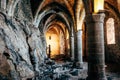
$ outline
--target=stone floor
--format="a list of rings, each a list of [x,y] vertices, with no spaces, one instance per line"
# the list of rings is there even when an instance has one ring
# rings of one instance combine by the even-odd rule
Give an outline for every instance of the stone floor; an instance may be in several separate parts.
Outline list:
[[[46,65],[42,65],[41,70],[42,68],[43,69],[43,73],[42,70],[41,71],[43,75],[41,77],[37,77],[39,78],[34,80],[86,80],[87,76],[87,71],[88,69],[87,64],[88,66],[87,62],[84,62],[83,67],[84,65],[83,69],[79,69],[74,67],[72,62],[62,62],[58,61],[60,62],[55,62],[53,65],[53,62],[51,66],[51,62],[46,62]],[[119,66],[117,65],[109,64],[107,65],[106,66],[106,75],[108,79],[109,80],[120,80],[120,73]]]
[[[63,75],[61,78],[63,79],[58,78],[60,79],[55,79],[58,80],[86,80],[88,67],[86,66],[88,65],[87,62],[84,62],[83,67],[84,65],[83,69],[72,68],[68,67],[70,68],[65,67],[69,65],[67,64],[71,64],[68,62],[64,63],[57,63],[58,65],[62,65],[62,67],[60,68],[56,68],[56,70],[55,68],[56,72],[60,75],[58,76]],[[120,74],[119,67],[117,65],[109,64],[107,65],[106,66],[106,75],[108,79],[109,80],[120,80]],[[64,68],[66,69],[63,69]],[[68,77],[70,78],[67,78]]]
[[[106,69],[106,75],[108,78],[108,80],[120,80],[120,65],[112,64],[107,64]]]

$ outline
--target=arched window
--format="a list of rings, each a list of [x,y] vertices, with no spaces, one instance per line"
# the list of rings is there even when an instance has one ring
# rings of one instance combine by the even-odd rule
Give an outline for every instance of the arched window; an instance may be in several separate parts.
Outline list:
[[[106,28],[107,32],[106,30],[107,34],[107,44],[115,44],[115,31],[114,27],[115,29],[114,23],[114,19],[113,18],[109,18],[106,23]]]

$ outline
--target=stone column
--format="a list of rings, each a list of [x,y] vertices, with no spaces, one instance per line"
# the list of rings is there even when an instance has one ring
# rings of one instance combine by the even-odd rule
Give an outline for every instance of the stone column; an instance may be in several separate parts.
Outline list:
[[[75,58],[74,49],[74,36],[71,36],[70,39],[70,47],[71,45],[70,51],[71,55],[71,59],[73,62]]]
[[[105,66],[104,51],[104,30],[103,26],[105,14],[101,13],[99,14],[91,14],[86,16],[86,21],[87,29],[86,27],[87,31],[86,33],[87,35],[86,39],[87,43],[87,47],[88,59],[88,76],[87,80],[107,80],[105,74]]]
[[[77,65],[79,68],[83,68],[83,63],[82,50],[82,30],[78,30],[77,35]]]

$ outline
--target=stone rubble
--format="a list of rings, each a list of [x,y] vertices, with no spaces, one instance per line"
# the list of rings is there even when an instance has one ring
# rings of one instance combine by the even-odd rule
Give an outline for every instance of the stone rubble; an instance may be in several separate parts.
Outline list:
[[[86,77],[87,76],[82,76],[78,77],[82,72],[82,71],[86,69],[80,70],[82,69],[73,68],[73,63],[71,62],[64,63],[62,64],[55,62],[51,60],[46,60],[43,64],[42,62],[40,66],[39,64],[39,68],[40,72],[38,72],[38,75],[36,71],[36,76],[35,80],[74,80],[75,79],[76,80],[81,79],[85,79]],[[85,75],[87,74],[82,74]],[[86,70],[85,72],[87,72]]]

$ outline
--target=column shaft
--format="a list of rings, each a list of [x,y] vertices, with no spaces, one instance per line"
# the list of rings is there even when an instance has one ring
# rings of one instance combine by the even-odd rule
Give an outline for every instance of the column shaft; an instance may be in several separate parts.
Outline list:
[[[72,59],[74,62],[75,57],[74,50],[74,36],[69,37],[72,39],[70,39],[71,51],[71,61]]]
[[[82,49],[82,30],[78,30],[77,35],[77,65],[81,68],[83,68],[83,62]]]
[[[87,29],[86,27],[87,31],[87,34],[86,32],[87,36],[86,39],[87,43],[87,47],[88,59],[88,80],[107,80],[105,74],[105,66],[104,51],[104,30],[103,26],[104,20],[105,15],[103,14],[93,14],[91,15],[87,15],[86,17]]]

